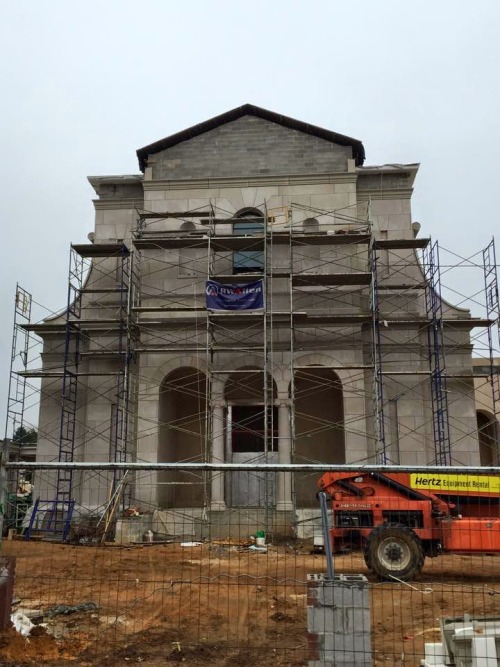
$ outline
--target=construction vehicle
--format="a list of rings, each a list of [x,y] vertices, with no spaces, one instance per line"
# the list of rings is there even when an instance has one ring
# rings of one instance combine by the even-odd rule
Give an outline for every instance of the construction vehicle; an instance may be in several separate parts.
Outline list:
[[[477,475],[422,472],[377,472],[360,470],[359,472],[326,472],[318,481],[319,488],[331,498],[332,524],[330,531],[332,550],[338,552],[355,545],[363,548],[365,562],[368,568],[382,579],[409,581],[418,576],[422,569],[426,557],[436,557],[444,553],[467,554],[500,553],[500,475]]]

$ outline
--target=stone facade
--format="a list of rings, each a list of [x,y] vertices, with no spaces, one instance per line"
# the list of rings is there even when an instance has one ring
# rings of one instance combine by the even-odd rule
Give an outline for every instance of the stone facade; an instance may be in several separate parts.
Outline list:
[[[144,175],[90,177],[96,193],[93,247],[124,243],[138,271],[128,307],[127,327],[133,328],[131,346],[128,456],[141,461],[200,461],[365,463],[380,460],[381,447],[373,409],[374,341],[382,367],[386,461],[395,463],[425,465],[436,460],[431,401],[424,275],[417,260],[416,228],[411,219],[411,197],[418,164],[363,167],[360,142],[299,123],[282,124],[279,116],[245,106],[241,112],[200,131],[200,126],[139,152]],[[113,460],[113,415],[120,409],[114,374],[122,371],[123,358],[116,352],[125,335],[116,333],[122,306],[118,303],[120,259],[104,255],[92,258],[92,267],[81,294],[79,373],[86,373],[78,392],[74,442],[74,460]],[[306,511],[316,504],[314,479],[281,473],[271,482],[255,474],[253,481],[217,474],[209,481],[186,474],[146,474],[135,484],[135,500],[147,507],[196,513],[204,506],[214,512],[271,506],[274,512]],[[479,465],[473,380],[453,380],[453,375],[472,375],[469,312],[443,303],[445,357],[450,376],[447,387],[453,463]],[[59,456],[61,371],[66,328],[64,315],[47,321],[38,329],[44,340],[44,369],[55,373],[42,379],[39,458],[45,460]],[[205,310],[205,279],[242,282],[261,277],[266,281],[266,312],[217,314]],[[102,482],[98,491],[89,484],[79,486],[79,501],[91,507],[105,502],[108,491]],[[373,253],[377,256],[379,326],[375,338],[372,325]],[[254,262],[247,276],[240,262]],[[248,232],[238,222],[251,220]],[[264,406],[269,424],[264,426]]]
[[[498,403],[497,399],[500,386],[500,358],[491,359],[473,358],[473,364],[474,372],[475,404],[477,419],[480,459],[481,465],[488,466],[495,466],[500,464],[498,409]],[[493,381],[494,387],[492,392],[492,384],[491,371],[493,367]],[[496,400],[492,399],[494,395]]]

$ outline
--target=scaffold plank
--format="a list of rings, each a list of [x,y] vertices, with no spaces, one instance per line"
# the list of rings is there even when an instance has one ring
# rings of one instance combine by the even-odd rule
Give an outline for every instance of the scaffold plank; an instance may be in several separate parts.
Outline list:
[[[351,272],[349,273],[328,273],[306,274],[295,274],[292,278],[293,287],[329,286],[352,285],[369,285],[372,278],[371,273],[365,272]]]
[[[130,252],[126,245],[122,243],[97,243],[93,244],[74,244],[70,247],[82,257],[92,258],[93,257],[105,257],[126,256],[130,254]]]
[[[429,243],[431,238],[416,238],[414,239],[391,239],[375,240],[374,246],[379,249],[389,249],[393,250],[400,249],[424,249]]]

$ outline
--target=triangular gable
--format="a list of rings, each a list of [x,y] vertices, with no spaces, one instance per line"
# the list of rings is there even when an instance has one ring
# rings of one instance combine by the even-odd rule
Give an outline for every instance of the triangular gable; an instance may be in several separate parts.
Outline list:
[[[146,146],[137,150],[137,154],[141,171],[145,170],[148,155],[152,155],[199,136],[214,129],[248,115],[254,116],[277,124],[324,140],[342,146],[350,146],[357,166],[362,165],[366,156],[362,142],[353,138],[288,117],[251,104],[246,104],[227,112]]]

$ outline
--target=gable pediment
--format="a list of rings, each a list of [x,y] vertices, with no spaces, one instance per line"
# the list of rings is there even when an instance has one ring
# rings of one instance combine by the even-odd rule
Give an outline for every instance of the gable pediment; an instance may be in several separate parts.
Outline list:
[[[364,159],[363,144],[357,140],[249,105],[239,108],[142,148],[137,151],[141,170],[147,165],[153,167],[153,179],[191,179],[242,176],[286,175],[306,173],[325,173],[333,171],[346,171],[347,159],[353,158],[360,165]]]

